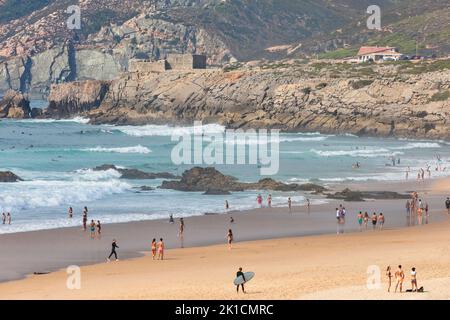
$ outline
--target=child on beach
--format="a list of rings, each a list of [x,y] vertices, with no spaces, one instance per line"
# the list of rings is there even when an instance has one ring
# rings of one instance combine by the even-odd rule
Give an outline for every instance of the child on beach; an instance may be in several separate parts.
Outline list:
[[[384,213],[380,213],[378,217],[378,219],[379,229],[382,230],[384,225],[385,219],[384,215],[382,214]]]
[[[386,291],[390,292],[391,285],[392,281],[392,277],[391,268],[389,265],[386,270],[386,275],[388,278],[388,290]]]
[[[164,243],[162,238],[160,238],[160,240],[157,245],[158,249],[158,260],[164,260]]]
[[[229,228],[227,236],[227,240],[229,248],[230,251],[232,249],[233,235],[232,230],[230,229]]]
[[[95,230],[96,226],[94,220],[91,220],[90,227],[90,235],[91,239],[94,239],[95,237]]]
[[[402,286],[404,279],[405,276],[401,265],[399,265],[397,271],[395,272],[396,284],[395,291],[396,293],[398,288],[400,289],[400,293],[402,293]]]
[[[152,258],[154,261],[156,256],[157,246],[156,240],[154,237],[151,243],[151,248]]]
[[[111,252],[107,259],[107,262],[110,262],[110,259],[113,254],[115,256],[115,260],[118,261],[119,261],[116,251],[116,248],[120,248],[119,247],[117,244],[116,239],[113,239],[112,244]]]

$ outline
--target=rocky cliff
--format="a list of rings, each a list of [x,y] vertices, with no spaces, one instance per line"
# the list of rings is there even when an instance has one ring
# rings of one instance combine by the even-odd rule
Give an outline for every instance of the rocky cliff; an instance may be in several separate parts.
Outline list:
[[[12,90],[8,90],[5,95],[0,102],[0,118],[11,118],[20,119],[27,118],[31,117],[31,110],[29,102],[26,97],[22,94]]]
[[[409,62],[380,65],[359,65],[312,63],[294,60],[275,64],[260,64],[250,63],[235,70],[213,70],[188,72],[142,73],[126,73],[115,80],[108,82],[108,89],[101,100],[96,102],[95,106],[75,113],[90,117],[92,123],[137,124],[157,123],[186,124],[192,125],[194,120],[219,123],[232,128],[278,128],[288,131],[318,131],[326,133],[349,133],[364,135],[450,139],[450,60],[414,64]],[[53,110],[64,110],[68,100],[80,102],[81,95],[77,94],[80,84],[53,87],[56,93],[51,101]],[[87,100],[95,100],[98,96],[98,87]]]

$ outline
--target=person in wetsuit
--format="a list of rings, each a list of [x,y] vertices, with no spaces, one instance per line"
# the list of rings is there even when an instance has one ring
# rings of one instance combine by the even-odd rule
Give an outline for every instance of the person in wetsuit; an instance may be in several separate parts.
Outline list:
[[[116,252],[116,248],[120,248],[119,247],[117,244],[115,239],[113,239],[112,245],[111,252],[108,258],[107,257],[107,261],[110,261],[111,256],[114,254],[116,261],[118,261],[118,257]]]
[[[238,272],[236,273],[236,277],[242,276],[242,279],[243,277],[244,282],[246,281],[244,273],[242,271],[242,267],[240,267]],[[245,293],[244,284],[243,282],[242,284],[238,285],[237,286],[237,294],[239,291],[239,286],[243,287],[242,288],[242,292]]]

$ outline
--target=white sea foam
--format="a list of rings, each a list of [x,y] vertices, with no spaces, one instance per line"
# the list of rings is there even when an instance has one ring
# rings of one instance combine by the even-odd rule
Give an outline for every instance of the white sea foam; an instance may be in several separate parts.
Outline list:
[[[82,149],[82,151],[95,152],[119,153],[130,153],[147,154],[152,152],[150,149],[141,145],[136,145],[138,146],[127,147],[123,147],[107,148],[99,146],[92,148],[88,148]]]
[[[46,181],[42,180],[30,181],[24,181],[4,186],[0,191],[0,204],[3,209],[16,211],[44,207],[52,207],[65,205],[70,205],[76,203],[88,203],[105,197],[111,195],[124,192],[129,189],[131,189],[131,185],[117,179],[103,181]]]
[[[403,146],[397,147],[392,147],[389,149],[394,150],[405,150],[414,149],[433,148],[441,148],[441,146],[439,143],[433,142],[412,142]]]
[[[341,150],[330,151],[328,150],[321,150],[311,149],[310,151],[320,156],[330,157],[337,156],[365,157],[383,157],[394,156],[403,154],[403,152],[397,151],[394,152],[388,149],[384,148],[359,148],[361,149]]]
[[[110,129],[119,131],[131,136],[139,137],[146,136],[161,136],[184,135],[189,135],[194,133],[194,126],[188,127],[175,126],[161,125],[145,125],[143,126],[111,126]],[[207,124],[201,126],[203,134],[210,133],[224,133],[225,127],[218,124]]]
[[[78,117],[73,117],[75,118],[67,119],[27,119],[17,120],[17,122],[32,123],[46,123],[65,122],[71,122],[83,124],[87,124],[90,120],[88,118]]]

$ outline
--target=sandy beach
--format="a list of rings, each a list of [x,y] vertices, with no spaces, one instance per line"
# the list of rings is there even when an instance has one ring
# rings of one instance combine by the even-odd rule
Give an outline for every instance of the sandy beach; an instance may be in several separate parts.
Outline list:
[[[150,221],[107,225],[101,240],[92,240],[78,228],[70,228],[1,235],[3,280],[11,280],[35,272],[58,271],[47,274],[30,275],[25,279],[0,283],[0,299],[449,299],[450,293],[446,288],[450,282],[449,262],[450,224],[443,206],[444,195],[450,191],[450,179],[440,179],[417,185],[413,182],[393,184],[384,189],[420,189],[431,208],[430,224],[405,228],[404,200],[386,200],[344,203],[350,213],[363,208],[369,211],[376,208],[385,213],[389,222],[383,231],[366,230],[359,233],[355,219],[348,218],[345,234],[337,234],[333,207],[338,201],[313,207],[309,214],[303,208],[294,208],[292,215],[284,208],[262,209],[224,215],[207,215],[186,219],[185,248],[180,249],[176,235],[177,224],[172,225],[164,221]],[[412,266],[417,268],[419,286],[424,286],[425,293],[387,293],[384,271],[388,264],[394,269],[401,263],[406,273],[405,289],[410,288],[409,273]],[[232,282],[235,273],[241,265],[245,271],[254,271],[257,275],[247,286],[247,295],[237,295]],[[168,247],[165,261],[153,261],[149,252],[150,238],[164,236]],[[67,279],[66,266],[81,264],[81,290],[68,290],[66,284]],[[366,288],[368,266],[377,266],[381,269],[382,288],[377,291]],[[112,237],[118,238],[120,262],[104,263]],[[231,251],[227,249],[225,238],[229,223],[229,215],[233,215],[236,221],[232,227],[237,241]]]

